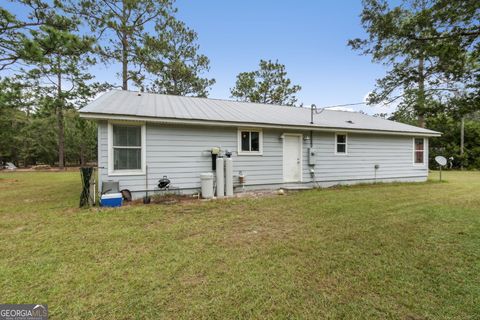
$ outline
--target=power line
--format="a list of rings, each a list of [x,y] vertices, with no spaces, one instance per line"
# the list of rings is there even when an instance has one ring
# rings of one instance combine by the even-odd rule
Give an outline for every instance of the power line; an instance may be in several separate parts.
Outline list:
[[[327,106],[321,108],[325,108],[342,107],[351,106],[360,105],[364,105],[367,103],[365,102],[356,102],[358,103],[353,103],[337,105]]]
[[[329,108],[340,107],[352,106],[359,105],[364,105],[367,103],[365,102],[356,102],[358,103],[353,103],[337,105],[321,107],[320,110],[317,110],[317,108],[315,104],[313,104],[310,106],[311,110],[311,119],[310,124],[312,124],[314,123],[313,118],[314,118],[314,114],[318,114],[322,113],[325,109]]]

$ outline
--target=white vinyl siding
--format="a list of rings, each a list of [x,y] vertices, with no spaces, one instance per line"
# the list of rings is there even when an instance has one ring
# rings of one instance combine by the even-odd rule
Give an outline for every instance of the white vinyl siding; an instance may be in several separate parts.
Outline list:
[[[317,160],[315,168],[315,175],[319,181],[328,182],[337,182],[339,183],[357,181],[369,181],[375,179],[380,180],[397,180],[401,178],[426,180],[428,174],[428,168],[425,166],[412,166],[412,137],[407,137],[388,135],[366,134],[360,134],[348,133],[348,156],[342,157],[333,154],[331,150],[335,148],[335,134],[331,133],[326,133],[318,132],[314,134],[314,146],[317,156]],[[425,151],[427,157],[428,148],[426,144]],[[375,170],[375,165],[379,165],[379,169]]]
[[[318,183],[323,186],[345,183],[376,181],[425,181],[428,175],[427,165],[412,165],[412,136],[402,136],[348,133],[348,156],[339,157],[332,152],[336,147],[336,136],[334,132],[313,132],[313,147],[317,155],[315,170],[315,176]],[[172,186],[183,188],[191,188],[192,193],[200,187],[200,173],[211,172],[211,147],[219,147],[223,150],[238,150],[238,128],[156,124],[148,123],[145,126],[146,134],[146,146],[145,151],[148,168],[148,189],[155,189],[159,179],[166,175],[172,182]],[[308,131],[269,129],[263,128],[262,133],[262,155],[242,156],[233,151],[234,176],[238,176],[240,170],[245,175],[246,185],[264,188],[271,186],[278,187],[283,184],[283,145],[282,134],[287,133],[309,135]],[[145,175],[114,176],[108,174],[108,122],[99,122],[99,179],[104,181],[109,180],[120,181],[120,189],[145,190]],[[303,141],[302,160],[302,183],[312,183],[307,152],[310,142]],[[425,159],[428,159],[428,139],[425,139]],[[374,166],[380,165],[376,171]]]

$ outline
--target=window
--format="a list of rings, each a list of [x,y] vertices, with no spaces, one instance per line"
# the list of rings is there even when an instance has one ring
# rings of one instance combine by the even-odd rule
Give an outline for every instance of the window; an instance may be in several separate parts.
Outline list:
[[[338,154],[346,154],[347,152],[347,135],[345,134],[341,134],[337,133],[336,136],[336,142],[335,153]]]
[[[238,141],[239,139],[238,154],[243,155],[253,154],[258,155],[262,154],[262,139],[263,139],[261,130],[245,129],[238,129]]]
[[[121,175],[126,174],[143,174],[145,167],[145,126],[143,125],[124,123],[109,123],[108,132],[109,156],[109,174],[117,174]]]
[[[422,138],[414,138],[414,163],[417,164],[423,164],[424,162],[424,158],[425,148],[424,139]]]

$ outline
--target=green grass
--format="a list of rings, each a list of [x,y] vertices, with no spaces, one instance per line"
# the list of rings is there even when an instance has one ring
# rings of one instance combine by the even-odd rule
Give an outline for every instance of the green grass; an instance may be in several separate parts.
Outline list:
[[[284,318],[407,319],[480,319],[480,172],[444,172],[446,183],[431,182],[420,184],[380,184],[307,191],[282,196],[164,205],[139,206],[98,211],[77,209],[81,177],[76,173],[0,173],[0,303],[48,303],[51,319],[214,318]]]

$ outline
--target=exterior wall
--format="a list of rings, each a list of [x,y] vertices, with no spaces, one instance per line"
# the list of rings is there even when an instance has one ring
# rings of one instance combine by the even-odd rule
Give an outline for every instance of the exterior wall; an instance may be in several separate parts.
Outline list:
[[[336,155],[334,151],[335,146],[334,133],[321,133],[314,136],[315,146],[319,155],[317,159],[316,172],[317,179],[322,182],[331,182],[361,180],[370,180],[379,179],[420,178],[424,180],[428,177],[428,151],[425,155],[425,160],[423,165],[414,164],[413,153],[413,137],[388,135],[348,134],[347,139],[348,143],[346,155]],[[379,169],[375,170],[375,164],[379,165]],[[428,149],[428,140],[427,139],[426,152]]]
[[[146,123],[146,155],[148,171],[148,190],[155,189],[159,179],[166,175],[172,182],[172,186],[190,189],[183,192],[197,192],[200,187],[200,173],[211,172],[211,156],[209,150],[213,147],[219,147],[233,151],[234,175],[242,171],[246,178],[246,188],[258,188],[279,187],[283,185],[283,164],[282,160],[283,148],[282,133],[301,133],[305,136],[310,135],[309,131],[292,131],[276,129],[263,129],[263,155],[237,155],[237,128],[227,127],[181,126]],[[347,155],[335,155],[335,132],[315,132],[313,136],[313,147],[317,154],[315,169],[315,179],[320,186],[328,186],[339,184],[378,181],[425,181],[428,174],[427,160],[423,165],[413,165],[413,137],[386,135],[360,134],[348,134]],[[99,181],[119,181],[120,189],[128,189],[132,191],[145,190],[145,175],[115,176],[108,176],[108,159],[107,122],[99,122]],[[310,147],[310,141],[303,142],[302,183],[312,184],[307,148]],[[145,193],[133,193],[135,197],[141,197]],[[375,164],[379,164],[379,170],[374,169]]]

